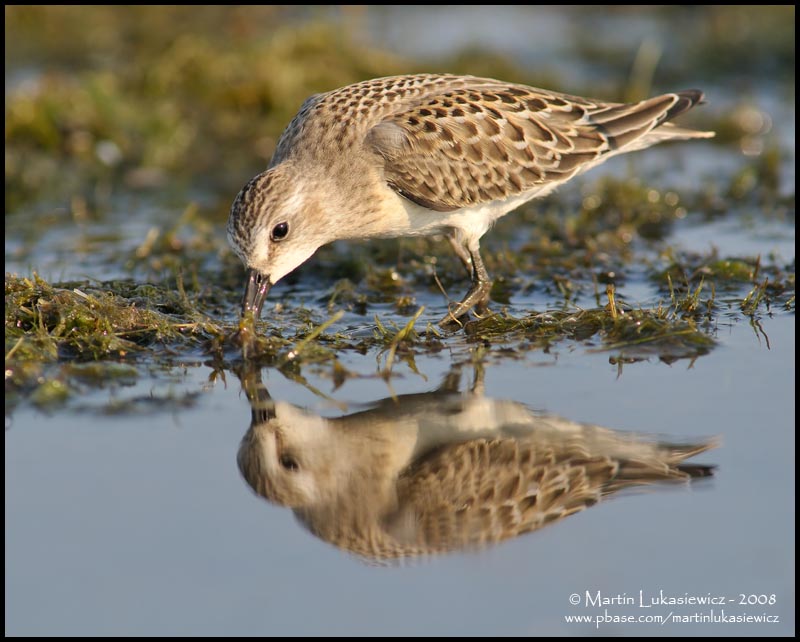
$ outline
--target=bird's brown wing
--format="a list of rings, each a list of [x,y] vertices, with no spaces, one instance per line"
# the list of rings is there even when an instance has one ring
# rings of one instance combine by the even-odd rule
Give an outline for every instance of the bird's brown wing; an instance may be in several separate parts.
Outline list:
[[[702,100],[701,92],[693,90],[659,96],[633,104],[614,104],[476,78],[465,86],[439,87],[412,107],[389,116],[369,131],[366,141],[383,159],[385,178],[388,184],[406,198],[432,210],[447,211],[513,196],[559,183],[594,164],[604,155],[632,145],[658,126]]]

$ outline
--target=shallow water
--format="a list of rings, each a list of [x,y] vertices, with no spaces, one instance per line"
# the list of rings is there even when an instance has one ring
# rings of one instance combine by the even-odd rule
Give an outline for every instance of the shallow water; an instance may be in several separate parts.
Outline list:
[[[519,352],[489,346],[484,355],[464,333],[447,337],[440,352],[415,358],[416,371],[399,357],[388,382],[376,375],[387,354],[345,352],[340,363],[357,375],[335,389],[330,376],[304,372],[305,385],[267,367],[258,373],[274,407],[295,416],[294,427],[313,425],[328,440],[328,419],[370,443],[380,428],[393,440],[419,424],[438,426],[465,414],[468,424],[488,429],[490,409],[507,408],[516,431],[532,417],[558,417],[563,431],[585,423],[616,431],[626,443],[648,436],[665,442],[698,443],[717,438],[719,445],[689,461],[716,467],[712,478],[624,491],[535,531],[479,550],[453,550],[392,563],[356,556],[317,536],[349,507],[346,497],[320,522],[301,523],[291,509],[254,494],[237,466],[237,452],[252,423],[251,404],[234,371],[217,377],[206,355],[178,355],[134,383],[88,392],[62,410],[45,412],[24,403],[7,413],[5,441],[6,635],[786,635],[795,632],[794,514],[795,314],[775,309],[752,324],[735,306],[717,317],[712,335],[719,345],[704,356],[667,363],[656,356],[618,366],[616,354],[564,339],[550,349]],[[567,42],[576,25],[570,12],[547,11],[535,22],[521,8],[393,10],[366,13],[367,33],[400,52],[438,55],[481,41],[482,46],[543,65],[560,56],[547,70],[580,79],[609,70],[587,62]],[[131,270],[113,261],[141,243],[151,224],[181,216],[181,207],[148,199],[136,204],[116,202],[106,220],[26,238],[24,220],[6,220],[6,270],[27,273],[33,268],[52,279],[130,277]],[[703,221],[693,212],[666,239],[672,247],[704,253],[716,246],[721,257],[776,254],[794,272],[794,216],[762,218],[756,207],[732,204],[726,217]],[[652,182],[689,190],[711,175],[725,183],[747,160],[728,149],[697,144],[697,154],[683,146],[642,153],[636,167]],[[607,18],[604,41],[622,30],[633,51],[645,37],[668,38],[670,23],[659,16],[614,14]],[[766,88],[762,103],[775,106],[774,127],[793,134],[778,141],[788,156],[782,190],[794,194],[794,106],[784,104],[780,87]],[[276,286],[269,300],[310,307],[319,320],[330,316],[310,278]],[[375,313],[402,326],[409,320],[388,306],[370,305],[366,317],[350,312],[333,329],[354,336],[373,333]],[[459,404],[445,413],[435,391],[457,371],[462,403],[477,376],[482,410],[467,414]],[[555,305],[531,275],[532,291],[513,295],[509,309],[516,316]],[[653,304],[660,295],[633,267],[621,293],[627,302]],[[440,318],[447,301],[432,289],[414,292],[424,322]],[[630,172],[628,162],[618,159],[587,176]],[[770,616],[770,622],[720,622],[721,616]],[[651,621],[597,623],[600,614]],[[400,424],[368,414],[378,404]],[[590,307],[595,299],[584,293],[573,303]],[[592,616],[593,621],[569,622],[567,616]],[[670,605],[668,597],[701,600]],[[645,244],[636,251],[650,256],[655,250]],[[360,411],[364,424],[347,419]]]
[[[399,566],[372,566],[314,537],[285,509],[252,494],[236,466],[237,449],[250,424],[250,407],[236,380],[215,384],[191,408],[121,417],[67,413],[50,417],[21,408],[6,435],[6,548],[6,632],[47,635],[68,632],[87,634],[385,634],[661,634],[782,634],[793,628],[794,376],[794,323],[784,316],[769,323],[770,349],[742,322],[721,333],[722,347],[696,362],[627,364],[620,376],[604,354],[560,350],[555,357],[485,366],[485,391],[489,399],[509,399],[563,418],[628,431],[653,433],[671,441],[721,438],[721,446],[694,460],[719,466],[712,480],[614,497],[547,527],[480,552],[455,552]],[[565,623],[566,615],[599,615],[603,609],[585,605],[585,595],[657,595],[662,590],[669,595],[724,596],[732,601],[714,612],[778,615],[777,624],[680,624],[593,625]],[[297,384],[267,370],[263,379],[272,398],[330,417],[357,411],[366,401],[436,389],[449,368],[448,358],[431,358],[417,364],[429,381],[410,375],[392,382],[392,391],[380,380],[349,383],[331,395],[350,406],[342,411]],[[617,606],[607,609],[617,615],[709,614],[710,608]],[[205,389],[209,368],[189,367],[174,391]],[[774,606],[740,606],[739,595],[776,595]],[[573,592],[581,595],[581,607],[568,604]],[[146,385],[123,394],[149,394]],[[310,381],[328,393],[329,382]],[[472,375],[466,368],[462,391]]]

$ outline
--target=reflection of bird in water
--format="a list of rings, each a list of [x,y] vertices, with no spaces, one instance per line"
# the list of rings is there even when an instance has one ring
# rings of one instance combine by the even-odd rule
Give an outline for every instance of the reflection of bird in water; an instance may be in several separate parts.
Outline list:
[[[257,373],[242,379],[252,407],[252,423],[241,444],[238,457],[240,471],[253,489],[270,501],[293,508],[298,519],[314,534],[338,547],[376,561],[477,547],[527,533],[591,506],[605,496],[627,487],[658,482],[682,482],[712,475],[712,466],[681,463],[686,459],[715,446],[710,442],[680,445],[657,443],[632,435],[551,416],[538,416],[519,403],[483,397],[479,380],[470,393],[458,393],[459,374],[452,372],[438,391],[383,400],[368,410],[330,419],[270,398]]]

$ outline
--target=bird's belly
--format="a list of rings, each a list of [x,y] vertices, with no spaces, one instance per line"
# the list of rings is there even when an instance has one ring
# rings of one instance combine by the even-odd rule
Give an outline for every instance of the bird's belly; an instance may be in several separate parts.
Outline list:
[[[452,230],[456,230],[466,239],[480,239],[497,219],[537,196],[529,192],[504,200],[497,200],[447,212],[442,212],[431,210],[406,199],[402,199],[403,210],[398,219],[404,230],[403,235],[415,236],[420,235],[429,235]]]

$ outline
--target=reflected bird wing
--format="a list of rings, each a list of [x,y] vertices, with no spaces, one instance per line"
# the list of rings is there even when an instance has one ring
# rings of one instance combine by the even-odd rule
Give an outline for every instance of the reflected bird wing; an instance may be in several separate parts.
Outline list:
[[[657,482],[686,481],[693,477],[711,475],[709,466],[681,466],[679,461],[708,449],[712,444],[686,447],[662,447],[659,456],[625,460],[589,453],[578,441],[561,445],[549,445],[538,440],[495,439],[474,441],[439,448],[408,468],[398,480],[399,508],[386,518],[385,528],[399,544],[430,553],[463,548],[476,547],[518,536],[573,514],[596,503],[604,496],[627,487]]]

